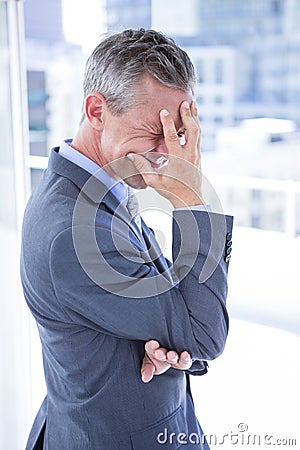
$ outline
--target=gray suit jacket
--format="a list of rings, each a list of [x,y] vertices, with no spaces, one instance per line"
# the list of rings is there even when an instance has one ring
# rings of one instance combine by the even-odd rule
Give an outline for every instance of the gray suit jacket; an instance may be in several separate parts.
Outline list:
[[[27,449],[36,448],[74,450],[130,450],[177,449],[180,445],[175,438],[161,446],[156,436],[167,428],[169,433],[200,432],[189,393],[188,376],[185,372],[173,369],[145,384],[141,381],[140,371],[145,341],[156,339],[163,346],[180,352],[188,350],[195,362],[188,373],[201,374],[206,372],[206,361],[216,357],[223,351],[228,329],[228,318],[225,305],[227,290],[227,272],[231,241],[232,217],[198,211],[178,211],[174,213],[173,240],[173,265],[163,257],[152,231],[142,222],[142,232],[131,223],[129,213],[100,182],[78,166],[60,156],[56,147],[51,153],[48,167],[28,203],[24,218],[21,263],[21,275],[25,298],[36,320],[42,345],[47,396],[37,416],[29,437]]]

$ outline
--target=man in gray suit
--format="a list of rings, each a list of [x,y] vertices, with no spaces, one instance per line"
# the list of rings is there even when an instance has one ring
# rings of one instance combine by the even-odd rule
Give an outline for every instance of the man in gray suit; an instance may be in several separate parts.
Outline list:
[[[197,109],[193,96],[195,77],[193,66],[186,53],[159,32],[140,30],[128,30],[106,38],[96,48],[87,62],[84,84],[84,114],[75,139],[66,141],[51,151],[48,167],[28,203],[24,218],[21,263],[21,274],[25,298],[36,320],[42,345],[47,394],[33,425],[26,449],[102,450],[209,449],[196,418],[189,385],[189,374],[200,375],[206,372],[206,361],[217,357],[223,351],[228,331],[228,316],[226,311],[227,273],[231,250],[232,217],[209,212],[203,203],[201,188],[200,149],[200,130]],[[173,209],[173,262],[163,256],[153,233],[141,218],[132,216],[129,187],[140,189],[150,186],[171,202]]]

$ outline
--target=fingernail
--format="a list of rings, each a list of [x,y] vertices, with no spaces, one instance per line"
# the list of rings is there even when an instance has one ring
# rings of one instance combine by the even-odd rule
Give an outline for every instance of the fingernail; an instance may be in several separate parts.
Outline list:
[[[162,109],[161,111],[161,115],[166,117],[167,115],[168,117],[169,113],[166,109]]]
[[[189,361],[190,359],[190,355],[189,354],[185,354],[187,355],[183,356],[183,358],[185,361]]]
[[[183,102],[183,107],[188,110],[190,109],[189,105],[190,104],[186,101]]]
[[[149,383],[147,382],[151,381],[152,377],[151,378],[147,380],[148,379],[144,379],[143,375],[142,377],[142,381],[145,383]]]
[[[156,357],[162,361],[166,361],[166,356],[163,354],[160,355],[159,353],[157,354],[156,352],[155,356],[156,354]]]
[[[134,161],[135,157],[135,155],[133,154],[129,154],[125,155],[128,156],[126,157],[132,161]]]

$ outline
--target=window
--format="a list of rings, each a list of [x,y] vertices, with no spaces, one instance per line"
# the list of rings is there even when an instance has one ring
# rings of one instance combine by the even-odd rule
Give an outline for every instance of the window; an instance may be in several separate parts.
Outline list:
[[[220,84],[224,83],[224,78],[223,69],[224,71],[223,64],[223,60],[221,59],[217,59],[215,62],[215,82],[216,84]]]
[[[48,154],[47,145],[47,102],[48,96],[46,90],[46,76],[45,71],[37,70],[27,70],[28,107],[30,139],[30,154],[35,155],[45,156]]]
[[[199,84],[204,83],[205,79],[204,78],[204,61],[197,58],[195,66],[196,69],[197,81]]]
[[[217,124],[219,124],[223,122],[223,117],[221,116],[215,116],[214,118],[214,122]]]
[[[282,1],[280,0],[271,0],[271,12],[275,15],[277,15],[281,14],[282,10]]]
[[[28,143],[24,139],[22,131],[28,125],[25,121],[26,103],[21,87],[21,81],[24,82],[25,74],[21,69],[19,48],[17,44],[21,31],[18,25],[23,21],[19,6],[21,1],[0,1],[0,76],[1,84],[0,121],[1,125],[0,140],[0,287],[1,310],[0,323],[1,335],[5,338],[0,340],[0,352],[2,363],[2,369],[0,375],[0,396],[1,400],[0,417],[0,448],[7,449],[24,448],[24,442],[31,424],[30,409],[31,404],[30,385],[29,327],[28,320],[28,314],[24,304],[20,301],[23,295],[19,276],[19,242],[21,231],[21,217],[28,188],[26,181],[28,174],[24,160]]]

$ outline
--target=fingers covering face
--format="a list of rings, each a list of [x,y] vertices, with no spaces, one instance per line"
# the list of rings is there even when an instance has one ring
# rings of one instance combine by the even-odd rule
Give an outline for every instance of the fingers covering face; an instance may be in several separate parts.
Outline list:
[[[191,106],[187,102],[183,102],[180,107],[180,111],[183,124],[185,130],[186,143],[184,147],[188,150],[193,153],[198,150],[199,146],[200,128],[200,124],[199,124],[197,107],[195,101],[192,101]]]
[[[160,113],[160,119],[163,127],[163,131],[165,142],[168,148],[174,144],[174,152],[178,145],[180,146],[176,129],[174,122],[171,116],[167,110],[163,109]]]
[[[189,152],[193,155],[200,150],[200,135],[201,131],[198,116],[197,107],[195,101],[192,101],[191,106],[186,100],[180,104],[180,114],[182,122],[182,126],[185,130],[185,144],[181,145],[179,141],[178,135],[173,118],[166,109],[160,110],[160,118],[163,128],[165,143],[171,155],[181,157],[183,156],[182,151],[185,150],[185,157],[187,156],[187,152]]]

